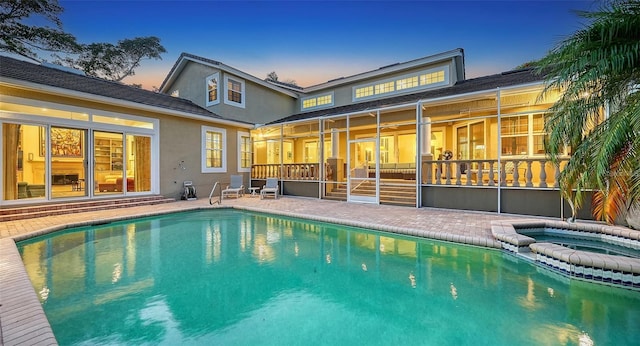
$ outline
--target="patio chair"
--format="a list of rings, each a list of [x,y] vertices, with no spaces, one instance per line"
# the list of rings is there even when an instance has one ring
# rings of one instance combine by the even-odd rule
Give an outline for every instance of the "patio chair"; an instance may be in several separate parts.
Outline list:
[[[276,178],[267,178],[266,183],[263,187],[260,192],[260,199],[262,199],[266,196],[269,195],[273,195],[275,200],[276,199],[277,199],[279,187],[278,184],[278,179]]]
[[[243,195],[244,195],[244,186],[242,181],[243,179],[242,175],[231,175],[231,180],[230,185],[229,185],[223,190],[222,191],[222,198],[228,197],[235,194],[235,197],[238,198]]]

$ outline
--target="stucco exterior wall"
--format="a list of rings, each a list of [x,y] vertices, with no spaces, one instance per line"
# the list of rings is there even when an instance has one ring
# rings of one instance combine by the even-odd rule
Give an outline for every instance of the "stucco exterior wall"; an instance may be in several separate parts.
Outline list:
[[[296,98],[273,90],[246,79],[209,66],[193,62],[188,62],[176,79],[167,89],[170,93],[175,90],[179,90],[179,97],[187,99],[211,111],[228,119],[248,122],[255,124],[264,124],[293,114],[296,107]],[[245,92],[242,96],[245,100],[244,108],[224,103],[225,91],[224,81],[225,75],[245,83]],[[220,103],[206,107],[206,78],[217,72],[220,72],[219,93]]]
[[[246,187],[249,183],[249,173],[238,173],[238,160],[237,135],[238,131],[246,132],[246,129],[224,125],[215,124],[207,122],[166,116],[160,116],[159,144],[160,149],[160,175],[159,179],[160,193],[168,197],[179,198],[183,190],[183,181],[192,181],[196,188],[198,197],[204,197],[208,196],[213,185],[217,180],[224,187],[228,186],[231,174],[243,174]],[[226,141],[223,145],[226,149],[226,173],[202,173],[201,165],[202,145],[202,126],[221,128],[226,130]],[[216,190],[216,195],[220,192]]]

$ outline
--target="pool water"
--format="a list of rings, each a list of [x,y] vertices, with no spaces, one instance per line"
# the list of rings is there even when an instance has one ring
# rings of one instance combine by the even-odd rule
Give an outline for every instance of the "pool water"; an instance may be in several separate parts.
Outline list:
[[[226,209],[173,214],[71,230],[22,242],[18,246],[29,275],[60,345],[105,345],[110,344],[163,345],[390,345],[394,344],[451,345],[633,345],[640,339],[640,292],[568,279],[499,251],[415,238],[396,236],[349,227]]]

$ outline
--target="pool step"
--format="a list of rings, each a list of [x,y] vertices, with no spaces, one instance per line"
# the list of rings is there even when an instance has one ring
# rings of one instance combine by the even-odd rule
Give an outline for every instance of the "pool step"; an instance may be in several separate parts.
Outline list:
[[[0,222],[11,221],[74,213],[123,208],[148,205],[153,205],[165,203],[175,202],[175,199],[166,197],[161,195],[148,196],[128,197],[96,200],[84,201],[79,201],[59,203],[30,205],[26,206],[13,206],[0,208]]]

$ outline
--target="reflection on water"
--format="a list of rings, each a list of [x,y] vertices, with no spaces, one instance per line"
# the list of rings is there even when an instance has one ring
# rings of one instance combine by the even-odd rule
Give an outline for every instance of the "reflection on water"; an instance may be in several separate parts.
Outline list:
[[[566,344],[579,345],[632,344],[640,337],[636,322],[640,320],[640,293],[623,289],[572,281],[498,251],[363,231],[354,228],[227,210],[214,210],[170,215],[149,219],[83,228],[20,243],[19,248],[32,282],[61,344],[103,344],[118,343],[141,344],[296,344],[312,342],[322,344],[436,344],[547,345]]]

